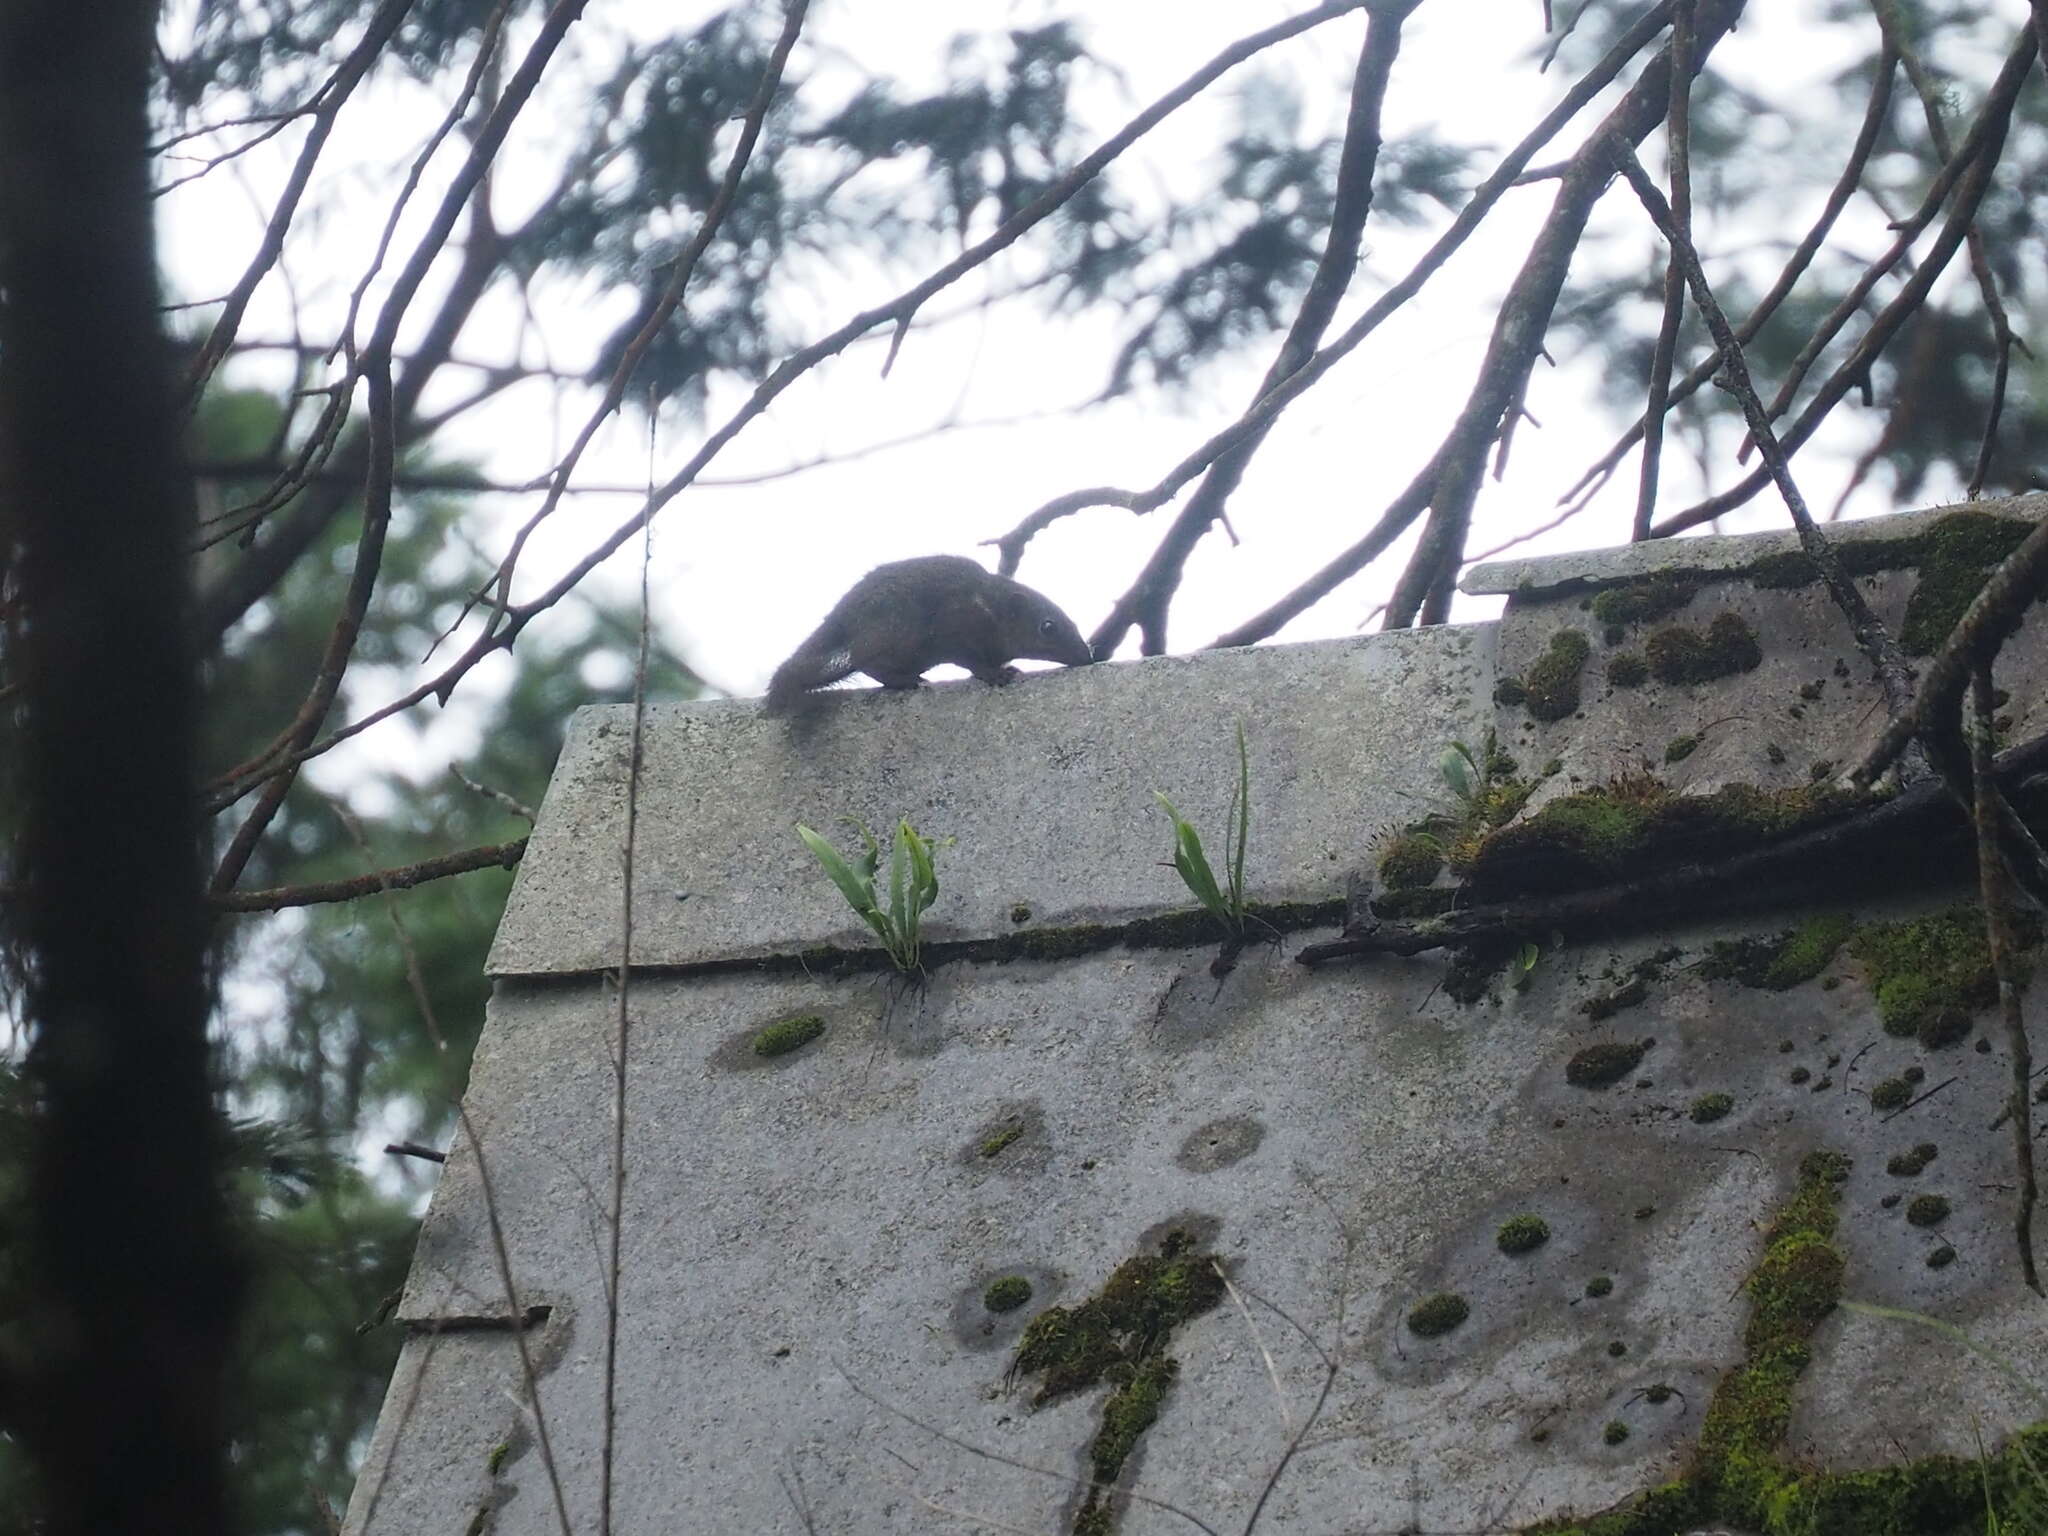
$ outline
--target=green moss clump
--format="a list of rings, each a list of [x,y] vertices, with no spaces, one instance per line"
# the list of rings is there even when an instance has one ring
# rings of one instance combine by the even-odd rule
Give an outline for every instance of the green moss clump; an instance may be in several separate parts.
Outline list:
[[[1529,667],[1523,680],[1528,711],[1536,719],[1546,721],[1560,720],[1574,713],[1580,705],[1580,673],[1592,649],[1583,632],[1567,628],[1553,635],[1544,654]]]
[[[1646,1000],[1648,993],[1647,978],[1637,976],[1620,986],[1587,999],[1579,1005],[1579,1012],[1596,1021],[1603,1020],[1628,1007],[1634,1006]]]
[[[1003,1313],[1015,1310],[1028,1302],[1034,1291],[1029,1281],[1021,1276],[1011,1275],[992,1280],[984,1290],[982,1299],[986,1310],[995,1313]]]
[[[779,1057],[801,1048],[821,1036],[827,1028],[824,1019],[814,1014],[791,1016],[764,1027],[753,1036],[752,1048],[755,1055],[765,1058]]]
[[[1451,1292],[1438,1292],[1427,1297],[1410,1309],[1406,1319],[1409,1330],[1422,1338],[1436,1337],[1449,1332],[1464,1322],[1469,1315],[1469,1305],[1462,1296]]]
[[[977,1154],[984,1159],[993,1159],[1021,1137],[1027,1128],[1022,1120],[1012,1120],[999,1126],[984,1137],[977,1147]]]
[[[1629,774],[1598,788],[1554,799],[1535,814],[1491,832],[1477,845],[1466,872],[1475,897],[1494,900],[1510,894],[1540,894],[1618,881],[1664,869],[1674,861],[1728,856],[1832,819],[1862,805],[1866,798],[1829,785],[1766,790],[1743,784],[1729,784],[1709,795],[1682,795],[1649,774]]]
[[[1033,914],[1029,905],[1021,902],[1013,905],[1009,912],[1010,922],[1020,925],[1029,921]]]
[[[1881,1081],[1870,1090],[1869,1100],[1873,1108],[1880,1111],[1896,1110],[1907,1104],[1912,1097],[1912,1086],[1902,1078],[1892,1077]]]
[[[1444,863],[1441,847],[1435,838],[1425,833],[1410,831],[1398,835],[1385,846],[1377,865],[1379,880],[1388,889],[1409,889],[1429,886],[1441,871]]]
[[[491,1448],[487,1458],[487,1469],[493,1477],[500,1473],[510,1451],[510,1441],[500,1441]]]
[[[1604,624],[1620,624],[1653,621],[1664,617],[1689,603],[1701,588],[1699,582],[1666,574],[1608,589],[1594,596],[1591,612]]]
[[[1518,948],[1513,942],[1480,942],[1461,946],[1453,950],[1441,985],[1445,995],[1461,1005],[1471,1005],[1487,995],[1493,983],[1506,968]]]
[[[1519,706],[1527,701],[1527,690],[1519,678],[1505,677],[1497,681],[1493,693],[1494,703],[1508,707]]]
[[[1090,1458],[1097,1486],[1089,1488],[1089,1502],[1099,1502],[1103,1484],[1113,1484],[1140,1437],[1157,1420],[1163,1399],[1178,1371],[1178,1363],[1169,1356],[1152,1356],[1137,1365],[1103,1405],[1101,1425],[1090,1447]]]
[[[1610,1295],[1615,1285],[1611,1277],[1604,1275],[1597,1275],[1588,1280],[1584,1292],[1587,1297],[1597,1299]]]
[[[1888,1034],[1915,1037],[1925,1046],[1938,1047],[1955,1043],[1968,1035],[1975,1014],[1997,1002],[1997,987],[1980,908],[1966,903],[1936,914],[1909,921],[1866,925],[1850,940],[1850,951],[1868,969],[1881,1020]],[[2019,936],[2027,946],[2039,941],[2039,927],[2031,927]]]
[[[1734,1103],[1733,1095],[1723,1092],[1710,1092],[1699,1096],[1692,1102],[1689,1111],[1690,1118],[1696,1123],[1711,1123],[1725,1117],[1732,1110]]]
[[[1669,683],[1700,683],[1755,669],[1761,663],[1761,650],[1754,630],[1740,615],[1730,611],[1718,615],[1703,632],[1674,625],[1651,634],[1644,646],[1650,671],[1661,681]]]
[[[1680,735],[1667,744],[1664,754],[1664,763],[1673,764],[1684,760],[1694,753],[1702,742],[1698,735]]]
[[[1922,1142],[1908,1152],[1894,1155],[1886,1164],[1887,1173],[1896,1177],[1916,1177],[1937,1155],[1936,1143]]]
[[[1772,937],[1715,941],[1697,971],[1704,979],[1729,979],[1750,987],[1785,991],[1819,974],[1856,930],[1847,914],[1833,913],[1809,918],[1797,928]]]
[[[1906,1206],[1906,1219],[1910,1224],[1921,1227],[1933,1227],[1947,1219],[1951,1212],[1950,1202],[1942,1196],[1930,1194],[1915,1196]]]
[[[1604,1443],[1610,1446],[1620,1445],[1630,1437],[1629,1427],[1621,1420],[1610,1420],[1604,1427],[1602,1436]]]
[[[1644,1040],[1631,1042],[1611,1041],[1585,1047],[1571,1057],[1566,1066],[1566,1081],[1573,1086],[1589,1089],[1604,1088],[1630,1075],[1641,1062],[1652,1041]]]
[[[1617,653],[1608,660],[1605,670],[1606,679],[1611,686],[1619,688],[1635,688],[1647,681],[1649,674],[1647,665],[1638,653],[1631,651]]]
[[[1996,566],[2033,530],[2032,522],[1961,511],[1939,521],[1925,538],[1925,553],[1920,561],[1920,574],[1899,629],[1900,646],[1908,655],[1928,656],[1938,650]]]
[[[1504,1222],[1497,1232],[1497,1246],[1503,1254],[1517,1255],[1532,1251],[1548,1241],[1550,1233],[1547,1223],[1539,1216],[1532,1214],[1520,1214]]]
[[[1074,1307],[1051,1307],[1035,1319],[1020,1338],[1011,1373],[1042,1377],[1033,1404],[1039,1406],[1096,1384],[1115,1368],[1134,1369],[1141,1358],[1158,1349],[1172,1329],[1215,1306],[1226,1292],[1210,1254],[1197,1252],[1189,1235],[1175,1230],[1165,1238],[1158,1255],[1139,1255],[1118,1267],[1095,1296]]]
[[[1929,1253],[1925,1262],[1927,1267],[1933,1269],[1944,1268],[1953,1263],[1957,1257],[1956,1250],[1948,1244],[1943,1244]]]

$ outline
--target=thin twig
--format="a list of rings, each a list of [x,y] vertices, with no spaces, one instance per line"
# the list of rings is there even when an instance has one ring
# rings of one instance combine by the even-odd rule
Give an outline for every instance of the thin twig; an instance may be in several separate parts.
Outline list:
[[[1672,366],[1685,298],[1685,280],[1675,251],[1668,259],[1664,279],[1662,317],[1654,346],[1643,418],[1644,432],[1637,504],[1630,537],[1635,543],[1648,539],[1657,499],[1664,425]],[[1691,204],[1689,106],[1692,77],[1690,65],[1693,2],[1684,0],[1673,14],[1673,66],[1667,130],[1670,163],[1671,205],[1674,225],[1687,240],[1691,238]]]
[[[1849,621],[1856,643],[1876,669],[1889,713],[1895,718],[1910,709],[1913,688],[1906,662],[1895,641],[1843,567],[1838,554],[1820,531],[1792,477],[1786,454],[1772,429],[1750,375],[1742,347],[1715,296],[1688,236],[1674,223],[1672,211],[1631,150],[1616,145],[1614,160],[1669,244],[1719,351],[1723,374],[1738,401],[1808,557],[1815,563],[1835,602]]]
[[[1896,55],[1888,49],[1880,56],[1871,94],[1854,145],[1817,218],[1795,248],[1770,289],[1751,310],[1736,332],[1745,345],[1756,337],[1805,274],[1853,193],[1888,121],[1892,89],[1896,73]],[[1641,417],[1557,499],[1573,515],[1586,507],[1646,431],[1646,417]],[[1683,402],[1708,382],[1718,365],[1718,354],[1710,350],[1670,392],[1666,410]]]
[[[2008,871],[2000,833],[1999,798],[1992,766],[1995,707],[1990,660],[1978,660],[1972,676],[1973,717],[1968,737],[1976,796],[1973,806],[1981,893],[1989,949],[2006,1031],[2012,1079],[2009,1113],[2014,1129],[2015,1164],[2020,1186],[2014,1228],[2024,1281],[2037,1294],[2042,1292],[2031,1240],[2031,1225],[2037,1194],[2030,1111],[2031,1052],[2020,1002],[2021,975],[2015,962]]]
[[[1381,115],[1391,73],[1401,45],[1403,24],[1420,0],[1386,0],[1371,7],[1351,86],[1346,125],[1323,251],[1294,318],[1258,388],[1253,404],[1310,361],[1356,271],[1382,143]],[[1226,518],[1229,500],[1271,428],[1270,418],[1214,461],[1129,588],[1089,639],[1096,656],[1113,654],[1133,624],[1139,626],[1145,655],[1165,653],[1167,610],[1194,549],[1212,526]],[[1002,551],[1006,575],[1015,567],[1010,546]]]
[[[1995,176],[2020,88],[2030,76],[2037,51],[2032,27],[2023,28],[1968,136],[1951,162],[1943,168],[1921,209],[1931,215],[1953,186],[1955,199],[1934,243],[1893,298],[1868,325],[1863,336],[1780,437],[1784,450],[1792,453],[1810,437],[1850,389],[1867,380],[1878,357],[1904,323],[1922,308],[1929,292],[1964,239]],[[1806,345],[1767,414],[1775,417],[1789,400],[1800,375],[1825,342],[1861,308],[1865,293],[1911,243],[1912,235],[1903,230],[1898,242],[1870,267]],[[1735,486],[1659,522],[1652,530],[1655,536],[1668,536],[1710,521],[1741,506],[1773,481],[1768,468],[1759,468]]]
[[[993,543],[1002,551],[1002,569],[1013,572],[1029,539],[1057,520],[1094,506],[1114,506],[1142,514],[1163,505],[1220,457],[1267,424],[1361,344],[1386,319],[1422,289],[1433,274],[1464,244],[1538,151],[1590,102],[1661,29],[1673,0],[1661,0],[1651,13],[1637,22],[1475,189],[1453,222],[1412,267],[1338,337],[1261,398],[1234,423],[1209,438],[1148,489],[1136,492],[1115,487],[1097,487],[1067,493],[1041,505]],[[1218,645],[1250,643],[1219,639]]]
[[[481,846],[366,875],[291,886],[212,892],[207,902],[215,911],[232,912],[272,911],[353,900],[385,890],[403,890],[436,880],[492,867],[513,868],[523,856],[529,840],[523,837],[499,844]]]

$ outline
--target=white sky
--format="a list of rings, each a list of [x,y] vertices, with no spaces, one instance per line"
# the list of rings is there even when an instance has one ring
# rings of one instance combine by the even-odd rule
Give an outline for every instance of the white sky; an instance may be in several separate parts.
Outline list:
[[[941,550],[995,557],[978,546],[1054,495],[1092,483],[1143,488],[1240,410],[1271,357],[1274,337],[1177,397],[1143,394],[1077,415],[964,432],[759,486],[691,489],[656,522],[653,591],[664,634],[715,687],[750,694],[859,573],[879,561]],[[1402,312],[1281,420],[1231,504],[1239,547],[1213,532],[1195,553],[1172,622],[1173,649],[1192,649],[1266,605],[1359,536],[1435,447],[1472,382],[1502,292],[1552,199],[1551,185],[1512,192],[1481,234]],[[976,275],[931,305],[964,318],[909,340],[886,381],[878,375],[885,341],[860,344],[789,391],[714,464],[708,478],[762,474],[822,453],[844,453],[948,419],[987,420],[1060,410],[1100,389],[1120,333],[1114,316],[1052,323],[1026,301],[976,311],[989,280]],[[945,39],[956,31],[1025,26],[1076,8],[1087,17],[1088,42],[1123,72],[1123,85],[1099,77],[1085,98],[1091,144],[1228,42],[1296,10],[1278,0],[1234,6],[1131,0],[1056,8],[1023,0],[959,0],[944,6],[842,0],[815,5],[803,62],[827,85],[835,54],[919,88],[940,80]],[[1389,139],[1425,127],[1482,147],[1475,179],[1557,98],[1567,81],[1536,72],[1528,54],[1541,38],[1539,0],[1426,0],[1410,23],[1385,112]],[[307,334],[324,341],[382,221],[381,190],[439,110],[416,93],[387,88],[350,108],[317,193],[322,205],[286,261]],[[1599,401],[1592,365],[1561,355],[1557,370],[1539,365],[1527,405],[1544,427],[1518,431],[1506,484],[1486,484],[1475,551],[1550,518],[1554,500],[1622,426]],[[167,270],[180,297],[221,293],[251,254],[296,135],[170,196],[161,205]],[[1171,516],[1101,508],[1069,518],[1033,543],[1020,572],[1090,629],[1134,576]],[[507,482],[541,474],[594,399],[532,387],[461,420],[446,442]],[[581,368],[631,300],[559,284],[543,294],[537,336],[508,301],[487,310],[458,352],[469,358],[523,355]],[[1759,6],[1715,61],[1780,102],[1829,102],[1817,84],[1842,61],[1818,55],[1808,5]],[[1363,19],[1351,17],[1265,55],[1309,94],[1308,129],[1338,131]],[[1126,167],[1166,191],[1194,185],[1227,120],[1219,95],[1172,120]],[[528,592],[633,510],[630,498],[604,495],[568,503],[527,559]],[[1406,542],[1286,629],[1289,640],[1357,630],[1400,573]],[[1809,502],[1828,507],[1876,424],[1846,407],[1797,462]],[[1372,299],[1449,219],[1417,232],[1369,224],[1367,262],[1331,335]],[[1631,459],[1590,512],[1528,548],[1575,549],[1624,540],[1635,493]],[[648,475],[645,423],[632,414],[600,436],[578,479],[639,485]],[[811,336],[905,284],[851,270],[803,292]],[[498,183],[509,217],[543,184],[551,115],[530,112]],[[583,47],[601,56],[608,27],[695,26],[703,8],[592,5]],[[276,276],[261,289],[242,334],[273,339],[290,333],[287,285]],[[661,423],[653,474],[664,479],[696,448],[702,428],[678,418]],[[1625,232],[1612,259],[1641,261],[1640,213],[1611,192],[1594,227]],[[1760,147],[1840,159],[1854,125],[1832,122],[1827,139],[1760,133]],[[1667,454],[1665,508],[1686,505],[1700,490],[1684,454]],[[492,556],[539,496],[497,499]],[[1761,210],[1760,232],[1782,238],[1811,208]],[[1603,105],[1595,105],[1538,162],[1569,154]],[[1760,499],[1728,528],[1781,522],[1775,499]],[[601,574],[622,585],[637,575],[637,540]],[[1851,506],[1864,513],[1891,509],[1880,475]],[[1859,255],[1874,245],[1875,212],[1853,210]],[[722,421],[746,390],[715,390],[709,421]],[[1460,618],[1484,617],[1494,605],[1465,600]],[[396,244],[402,258],[421,222],[413,217]],[[1709,255],[1732,232],[1704,230]]]

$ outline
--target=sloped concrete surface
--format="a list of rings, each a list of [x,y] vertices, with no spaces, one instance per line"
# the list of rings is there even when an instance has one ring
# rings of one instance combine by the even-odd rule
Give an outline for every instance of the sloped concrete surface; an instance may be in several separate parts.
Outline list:
[[[1453,1004],[1438,956],[1301,968],[1294,933],[1215,982],[1208,949],[1104,949],[1075,959],[946,964],[911,992],[882,977],[653,970],[633,982],[614,1524],[616,1531],[907,1532],[1070,1529],[1104,1388],[1032,1408],[1033,1381],[1009,1379],[1018,1337],[1049,1305],[1076,1306],[1171,1227],[1197,1235],[1222,1261],[1236,1294],[1171,1337],[1179,1377],[1125,1472],[1121,1533],[1245,1529],[1292,1533],[1494,1532],[1603,1508],[1684,1472],[1717,1382],[1743,1359],[1748,1276],[1810,1150],[1853,1158],[1838,1208],[1847,1297],[1951,1323],[2028,1385],[2048,1382],[2044,1304],[2018,1284],[2008,1131],[1989,1131],[2010,1084],[1995,1018],[1938,1051],[1882,1032],[1866,974],[1848,952],[1792,991],[1756,991],[1700,972],[1711,941],[1791,927],[1789,913],[1544,950],[1526,989]],[[1442,745],[1495,731],[1531,774],[1558,758],[1544,795],[1634,769],[1669,737],[1698,732],[1704,745],[1658,772],[1673,783],[1801,782],[1874,729],[1871,684],[1805,589],[1762,592],[1736,578],[1703,591],[1672,623],[1738,607],[1758,629],[1764,665],[1715,682],[1606,692],[1590,675],[1578,717],[1548,724],[1492,700],[1495,673],[1522,669],[1561,624],[1588,623],[1568,589],[1522,592],[1500,625],[1057,673],[1004,689],[832,700],[803,746],[742,702],[662,714],[653,724],[643,823],[644,964],[668,968],[851,939],[844,910],[787,830],[847,810],[956,837],[940,862],[946,930],[981,937],[1184,906],[1150,788],[1171,793],[1219,844],[1241,717],[1253,752],[1252,882],[1259,895],[1328,900],[1372,860],[1371,833],[1429,808]],[[614,958],[622,714],[580,717],[492,961],[500,978],[467,1097],[485,1157],[459,1141],[445,1169],[400,1313],[412,1331],[349,1514],[349,1533],[561,1531],[540,1442],[544,1421],[573,1531],[597,1529],[615,997],[590,970]],[[1976,1451],[2040,1414],[2037,1399],[1946,1333],[1844,1307],[1814,1333],[1785,1455],[1838,1469]],[[1567,1083],[1566,1064],[1588,1044],[1648,1041],[1638,1066],[1600,1090]],[[520,1303],[547,1313],[524,1333],[538,1394],[528,1392],[508,1309],[484,1194],[485,1164]],[[2040,663],[2029,648],[2000,670],[2025,734],[2040,728]],[[1465,1298],[1467,1321],[1437,1339],[1408,1328],[1409,1309],[1438,1290]],[[769,1060],[751,1049],[762,1027],[800,1014],[825,1022],[812,1044]],[[1850,905],[1860,921],[1931,910],[1968,893],[1936,889]],[[1658,958],[1646,1000],[1600,1019],[1585,1005]],[[1509,1257],[1496,1234],[1518,1215],[1543,1219],[1549,1242]],[[1033,1286],[1021,1310],[991,1313],[984,1287],[1012,1275]],[[1872,1086],[1911,1074],[1912,1103],[1875,1109]],[[1913,1197],[1950,1201],[1934,1225],[1906,1221]],[[1895,610],[1911,578],[1884,574],[1871,589]],[[1886,1165],[1927,1142],[1939,1150],[1913,1174]],[[1702,1094],[1729,1096],[1724,1118],[1694,1119]]]
[[[659,709],[649,715],[636,892],[635,962],[654,966],[787,952],[824,942],[869,943],[792,831],[802,821],[852,852],[858,840],[838,819],[856,815],[883,837],[906,815],[924,835],[955,839],[928,924],[934,937],[983,937],[1016,931],[1019,904],[1037,927],[1150,913],[1184,900],[1170,865],[1171,832],[1151,793],[1161,789],[1218,844],[1238,767],[1234,729],[1244,722],[1261,817],[1254,895],[1268,901],[1341,893],[1360,829],[1399,813],[1403,795],[1436,793],[1435,758],[1443,742],[1478,734],[1490,712],[1492,630],[1483,627],[1376,636],[1331,644],[1261,648],[1031,674],[1000,690],[965,680],[904,695],[863,688],[821,695],[798,720],[765,717],[753,699]],[[620,848],[631,711],[607,707],[578,712],[489,962],[493,975],[582,972],[618,963]]]

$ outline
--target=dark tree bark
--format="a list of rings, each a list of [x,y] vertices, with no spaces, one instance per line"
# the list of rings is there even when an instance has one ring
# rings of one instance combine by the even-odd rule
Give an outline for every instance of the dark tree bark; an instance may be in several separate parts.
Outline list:
[[[160,333],[144,143],[155,8],[142,0],[0,0],[0,476],[14,561],[9,643],[20,690],[20,900],[12,937],[28,1028],[32,1115],[29,1352],[0,1387],[35,1463],[49,1533],[218,1532],[228,1528],[221,1392],[237,1289],[223,1211],[205,1029],[212,995],[195,765],[197,691],[186,602],[193,495],[177,461],[166,344]]]

